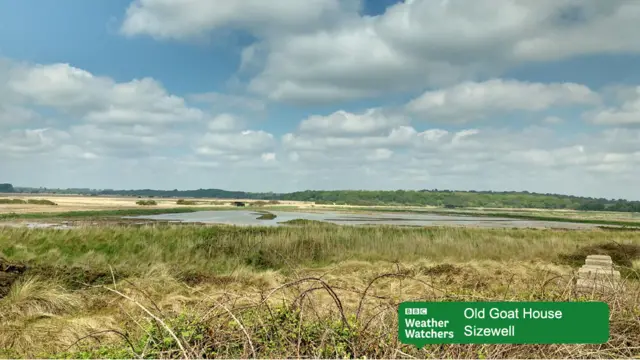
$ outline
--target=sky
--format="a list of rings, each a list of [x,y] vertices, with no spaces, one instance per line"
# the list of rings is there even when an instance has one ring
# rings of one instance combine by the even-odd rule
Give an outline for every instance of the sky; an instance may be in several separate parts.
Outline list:
[[[181,189],[218,188],[230,190],[287,192],[311,189],[429,189],[523,191],[640,200],[640,2],[633,0],[304,0],[60,0],[0,1],[0,181],[20,186],[128,189]]]

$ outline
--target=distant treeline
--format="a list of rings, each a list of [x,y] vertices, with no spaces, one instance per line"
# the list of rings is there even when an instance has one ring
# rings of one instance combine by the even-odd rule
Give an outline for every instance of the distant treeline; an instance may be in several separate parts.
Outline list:
[[[304,191],[288,193],[259,193],[213,189],[183,190],[154,190],[150,189],[134,190],[88,189],[57,189],[14,187],[9,184],[0,184],[0,192],[76,194],[88,195],[177,198],[208,198],[231,199],[278,200],[312,201],[321,204],[337,204],[367,206],[382,205],[398,205],[435,206],[451,208],[466,207],[511,208],[566,209],[601,211],[640,212],[640,201],[633,201],[551,194],[542,194],[526,192],[460,191],[438,190],[439,189],[410,191],[405,190],[385,191],[338,190],[330,191]]]

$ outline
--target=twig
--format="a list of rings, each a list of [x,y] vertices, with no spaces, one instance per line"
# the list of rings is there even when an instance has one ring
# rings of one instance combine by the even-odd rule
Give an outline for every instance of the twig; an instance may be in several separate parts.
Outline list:
[[[131,301],[139,307],[150,316],[164,327],[174,339],[179,347],[185,359],[190,359],[184,347],[178,338],[168,325],[162,321],[162,320],[152,313],[137,301],[122,293],[116,290],[103,286],[106,290],[113,292],[126,299]]]

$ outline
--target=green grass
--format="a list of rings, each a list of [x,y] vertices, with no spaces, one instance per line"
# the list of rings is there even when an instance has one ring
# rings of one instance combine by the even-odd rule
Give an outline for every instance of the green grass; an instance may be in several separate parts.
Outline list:
[[[152,215],[174,213],[188,213],[213,209],[197,208],[170,208],[166,209],[128,209],[108,210],[86,211],[51,212],[31,213],[8,213],[0,214],[0,220],[27,219],[65,219],[88,218],[117,218],[125,216],[133,216]]]
[[[49,205],[54,206],[58,205],[58,204],[52,201],[44,199],[30,199],[26,202],[29,204],[44,205]]]
[[[142,271],[155,264],[164,263],[177,270],[188,270],[200,273],[226,272],[242,266],[251,266],[258,269],[284,269],[290,264],[311,267],[352,260],[373,261],[396,261],[409,262],[421,260],[466,262],[483,260],[510,261],[555,260],[562,254],[571,254],[586,246],[605,243],[616,243],[640,246],[640,232],[573,231],[447,228],[402,228],[390,226],[364,227],[315,225],[279,227],[257,227],[170,225],[147,226],[135,229],[116,227],[89,227],[67,230],[0,228],[0,251],[12,259],[50,265],[74,266],[80,264],[104,268],[109,264],[126,272]]]
[[[110,227],[84,227],[68,230],[36,229],[0,227],[0,258],[29,265],[22,279],[12,285],[10,296],[0,299],[0,327],[10,331],[0,331],[0,356],[15,358],[138,358],[143,351],[146,358],[182,358],[181,345],[192,358],[395,358],[401,352],[417,358],[634,358],[640,348],[638,291],[629,283],[628,290],[600,300],[611,302],[611,341],[604,345],[542,345],[533,347],[518,345],[462,345],[428,346],[421,350],[397,343],[397,303],[413,299],[428,301],[472,300],[583,301],[591,298],[572,295],[566,268],[579,266],[587,253],[610,253],[618,265],[626,264],[638,269],[640,253],[640,232],[591,230],[569,231],[520,229],[422,228],[341,226],[304,221],[289,221],[296,226],[256,227],[176,225],[150,225],[136,228]],[[154,314],[178,336],[177,340],[141,307]]]
[[[24,200],[20,199],[6,199],[2,198],[1,200],[0,198],[0,204],[26,204],[28,203]]]
[[[610,225],[632,227],[640,227],[640,222],[634,221],[625,221],[598,219],[571,218],[556,216],[541,216],[499,212],[483,212],[457,211],[445,211],[434,209],[425,210],[413,209],[376,208],[366,208],[354,208],[349,210],[361,211],[380,212],[409,213],[425,213],[439,215],[456,216],[454,215],[465,216],[490,217],[508,218],[525,220],[558,222],[591,224]]]
[[[29,199],[25,201],[26,200],[18,199],[0,199],[0,204],[24,204],[45,205],[54,205],[52,206],[58,205],[54,202],[49,200],[43,199]]]
[[[262,220],[272,220],[276,218],[278,216],[274,214],[267,211],[262,211],[261,213],[260,211],[260,216],[255,219]]]

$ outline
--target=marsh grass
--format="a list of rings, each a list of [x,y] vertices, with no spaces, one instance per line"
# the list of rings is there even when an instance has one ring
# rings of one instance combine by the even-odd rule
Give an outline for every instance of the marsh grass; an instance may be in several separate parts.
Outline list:
[[[45,205],[49,205],[54,206],[58,205],[58,204],[50,200],[44,199],[30,199],[26,200],[18,199],[0,199],[0,204],[24,204]]]
[[[390,226],[363,227],[311,224],[299,226],[269,227],[204,226],[190,225],[148,225],[133,229],[118,227],[88,227],[65,230],[14,228],[0,228],[0,251],[12,259],[42,265],[75,266],[81,263],[88,267],[103,267],[107,264],[127,273],[143,270],[154,264],[163,263],[178,269],[204,273],[225,272],[245,265],[277,270],[294,264],[305,267],[324,266],[331,263],[353,260],[411,262],[421,260],[464,262],[482,260],[553,261],[578,266],[575,262],[583,259],[590,246],[613,243],[612,251],[624,245],[629,253],[628,263],[622,264],[628,267],[639,256],[637,248],[640,244],[640,232],[572,231],[505,229],[482,229],[438,227],[430,228],[402,228]],[[612,253],[614,259],[620,260],[621,253]],[[47,256],[52,251],[56,253],[52,256]]]
[[[58,204],[50,200],[44,199],[28,199],[27,202],[29,204],[44,205],[57,206]]]
[[[20,199],[10,199],[0,198],[0,204],[26,204],[28,203],[24,200]]]
[[[0,250],[10,261],[27,263],[29,270],[0,303],[0,327],[11,330],[0,332],[0,355],[7,357],[84,358],[356,358],[632,358],[640,355],[640,281],[625,277],[625,287],[612,294],[577,294],[574,290],[574,276],[582,253],[610,249],[609,244],[621,244],[632,268],[637,268],[639,259],[633,258],[640,241],[640,232],[573,231],[506,229],[363,227],[305,223],[294,226],[264,227],[147,225],[139,228],[87,227],[68,230],[0,228]],[[407,300],[441,301],[452,300],[514,300],[579,301],[592,299],[607,301],[611,310],[611,339],[606,345],[438,345],[420,349],[397,342],[397,304]]]
[[[633,281],[617,293],[577,295],[573,290],[573,274],[568,267],[542,263],[479,261],[464,263],[438,263],[430,262],[400,263],[351,261],[315,269],[297,269],[292,276],[243,270],[233,273],[235,281],[224,285],[208,283],[188,286],[175,277],[166,267],[158,266],[140,276],[121,279],[115,276],[112,284],[78,290],[72,296],[86,299],[82,308],[76,306],[56,307],[60,321],[45,319],[34,320],[31,326],[19,329],[13,336],[21,339],[42,338],[40,331],[56,332],[47,341],[8,347],[15,357],[92,358],[393,358],[633,358],[640,355],[639,288]],[[397,337],[397,304],[406,300],[433,301],[537,301],[605,301],[611,306],[610,341],[603,345],[434,345],[420,349],[399,343]]]
[[[636,228],[640,228],[640,222],[635,220],[632,216],[630,220],[617,220],[617,218],[623,217],[627,218],[633,215],[615,213],[617,212],[600,212],[597,218],[589,212],[581,211],[573,211],[569,213],[558,212],[554,213],[550,212],[533,212],[527,209],[522,209],[522,211],[509,211],[493,209],[489,211],[472,211],[471,209],[453,210],[443,210],[439,208],[426,209],[422,208],[388,208],[384,207],[376,208],[357,207],[350,210],[355,211],[384,212],[411,213],[426,213],[440,215],[449,215],[472,216],[491,217],[508,218],[524,220],[578,223],[608,225],[627,227],[632,229]],[[606,213],[606,216],[601,215]]]

